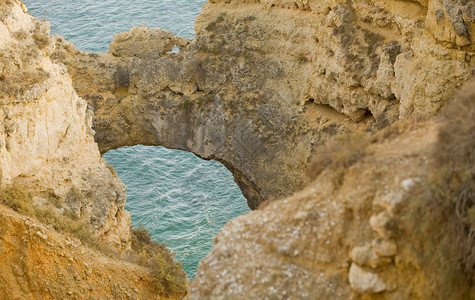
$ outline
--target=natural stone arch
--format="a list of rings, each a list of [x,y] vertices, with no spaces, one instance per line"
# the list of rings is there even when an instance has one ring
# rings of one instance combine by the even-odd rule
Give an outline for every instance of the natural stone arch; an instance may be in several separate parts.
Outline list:
[[[269,197],[269,193],[264,195],[258,178],[270,174],[275,165],[263,165],[261,160],[271,161],[269,139],[265,139],[253,126],[250,120],[243,118],[230,120],[219,106],[201,110],[197,108],[197,104],[187,99],[183,100],[183,96],[168,91],[160,93],[160,98],[142,102],[133,97],[125,97],[112,111],[105,109],[108,113],[104,116],[101,109],[96,112],[97,118],[94,124],[96,132],[96,140],[102,153],[106,151],[124,146],[131,146],[139,144],[151,146],[163,146],[167,148],[188,151],[206,160],[212,159],[220,162],[230,170],[246,198],[250,207],[255,208],[265,198]],[[286,146],[280,145],[276,139],[273,145],[282,149]]]
[[[289,84],[282,62],[253,51],[246,52],[240,44],[230,58],[218,53],[212,54],[203,50],[206,46],[200,36],[192,40],[177,38],[159,29],[148,29],[141,27],[115,36],[108,54],[86,54],[75,50],[73,46],[61,38],[57,39],[54,59],[67,65],[78,94],[86,99],[94,116],[95,139],[102,153],[115,148],[140,144],[189,151],[204,159],[215,159],[230,169],[250,208],[255,209],[263,200],[287,196],[302,188],[306,182],[305,169],[312,151],[312,145],[324,143],[327,138],[365,123],[358,124],[325,105],[318,105],[303,96],[297,87]],[[169,53],[175,44],[181,49],[180,53]]]
[[[302,161],[294,160],[296,167],[284,166],[284,164],[292,164],[292,157],[285,156],[285,153],[304,151],[307,158],[310,153],[310,141],[298,145],[271,135],[263,129],[254,116],[239,114],[232,116],[226,107],[220,104],[220,97],[207,95],[202,98],[194,100],[166,89],[160,92],[154,97],[144,101],[130,94],[113,103],[113,107],[103,106],[95,112],[94,128],[96,132],[95,138],[102,153],[119,147],[136,145],[163,146],[167,148],[188,151],[206,160],[212,159],[218,161],[228,168],[248,201],[248,205],[253,209],[264,200],[270,197],[279,197],[291,193],[303,185],[302,171],[305,167],[306,159]],[[278,169],[283,170],[279,177],[275,173]],[[276,115],[282,112],[275,111]],[[271,107],[269,113],[273,114]]]
[[[277,198],[288,195],[301,188],[305,181],[303,172],[311,151],[311,135],[301,134],[310,129],[303,118],[302,108],[296,106],[286,107],[279,103],[267,103],[247,90],[239,94],[244,98],[238,99],[239,91],[229,90],[227,85],[215,85],[221,80],[218,66],[213,66],[214,70],[204,70],[212,64],[206,66],[197,58],[195,53],[165,54],[171,49],[168,45],[159,57],[145,58],[141,55],[124,57],[107,54],[85,54],[74,50],[72,45],[59,38],[54,57],[68,66],[77,92],[87,100],[94,117],[95,139],[102,153],[115,148],[140,144],[189,151],[204,159],[218,160],[230,170],[252,209],[267,198]],[[183,39],[177,39],[172,45],[183,43]]]
[[[158,145],[192,152],[202,158],[218,160],[230,169],[252,209],[266,198],[287,196],[302,188],[305,183],[304,171],[315,145],[321,145],[338,134],[356,129],[367,129],[373,124],[386,126],[401,117],[409,117],[413,114],[431,114],[437,112],[452,96],[455,89],[469,77],[469,65],[466,61],[447,60],[432,56],[422,69],[416,66],[428,59],[427,55],[404,48],[404,38],[392,30],[372,32],[358,25],[354,10],[349,5],[339,5],[321,15],[307,10],[297,12],[279,7],[270,8],[267,14],[260,14],[255,10],[240,11],[239,3],[218,1],[206,5],[195,23],[196,37],[191,40],[175,37],[169,32],[141,27],[116,35],[110,46],[110,54],[84,54],[59,37],[53,58],[67,66],[78,94],[86,99],[94,113],[95,138],[102,152],[126,145]],[[403,76],[408,70],[414,70],[414,79]],[[169,53],[175,45],[181,53]],[[405,27],[394,23],[391,28]],[[428,83],[425,78],[438,79]]]

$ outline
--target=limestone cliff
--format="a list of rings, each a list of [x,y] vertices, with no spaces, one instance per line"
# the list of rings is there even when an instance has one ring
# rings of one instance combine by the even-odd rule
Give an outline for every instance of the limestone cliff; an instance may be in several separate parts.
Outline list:
[[[312,145],[320,145],[333,136],[357,128],[367,128],[374,131],[399,119],[421,114],[435,114],[447,103],[456,89],[471,76],[470,65],[475,48],[467,40],[473,39],[473,3],[464,1],[439,7],[431,2],[399,1],[231,1],[209,1],[196,21],[196,37],[190,40],[174,37],[169,32],[141,27],[119,34],[110,46],[110,52],[98,55],[82,53],[58,37],[54,59],[67,65],[78,93],[88,101],[95,114],[95,138],[102,152],[125,145],[145,144],[158,145],[190,151],[201,157],[220,161],[230,169],[252,208],[267,198],[287,196],[302,188],[306,182],[303,173],[312,152]],[[180,50],[179,54],[170,52],[175,44]],[[440,17],[434,21],[434,9]]]
[[[212,252],[201,262],[192,287],[190,299],[475,299],[475,218],[474,211],[475,172],[474,167],[475,139],[475,81],[471,81],[464,100],[455,103],[447,117],[433,121],[401,120],[374,135],[359,134],[322,149],[311,171],[317,179],[303,190],[290,197],[266,203],[259,209],[230,221],[217,236]]]
[[[431,287],[425,286],[427,278],[414,270],[423,268],[412,243],[405,241],[402,231],[412,232],[400,221],[404,216],[404,208],[413,196],[412,191],[418,184],[426,185],[426,176],[432,150],[437,139],[436,124],[419,124],[401,130],[395,129],[394,136],[369,145],[365,151],[366,155],[344,170],[329,168],[321,173],[316,181],[291,197],[272,202],[263,208],[232,220],[222,229],[216,240],[212,251],[200,264],[197,276],[192,284],[191,299],[364,299],[364,294],[376,294],[377,299],[425,299]]]
[[[143,240],[135,244],[131,235],[130,214],[124,210],[125,198],[125,187],[113,170],[101,157],[91,126],[93,114],[87,107],[87,102],[76,94],[67,67],[52,62],[51,57],[55,44],[49,33],[49,23],[38,20],[27,14],[25,6],[18,1],[1,0],[0,5],[0,249],[0,299],[132,299],[169,299],[181,299],[186,292],[186,279],[182,267],[173,261],[164,247],[147,240],[147,235],[139,231]],[[176,276],[181,279],[178,286],[170,286]],[[11,206],[15,212],[3,205]],[[175,273],[170,277],[169,270]]]
[[[158,145],[190,151],[206,159],[216,159],[230,169],[252,209],[267,199],[260,209],[232,221],[222,230],[211,253],[202,261],[189,298],[232,299],[415,299],[474,298],[475,248],[473,144],[474,125],[455,118],[442,122],[433,117],[449,103],[457,89],[474,74],[474,1],[452,0],[389,1],[295,0],[213,0],[206,4],[196,22],[196,37],[189,41],[159,29],[136,28],[116,35],[108,53],[84,54],[59,36],[49,37],[47,25],[27,15],[17,1],[2,1],[0,31],[0,82],[3,126],[0,130],[1,187],[20,186],[32,192],[36,207],[48,207],[57,215],[68,213],[96,226],[95,234],[125,249],[129,246],[128,215],[123,209],[124,187],[98,154],[125,145]],[[464,120],[473,120],[473,105],[456,107]],[[316,153],[315,179],[311,182],[304,173]],[[8,212],[4,213],[9,228],[24,227]],[[28,272],[29,284],[25,294],[37,291],[36,283]],[[35,238],[35,234],[21,232],[10,239]],[[23,274],[17,271],[17,283],[22,287]],[[42,230],[38,238],[56,234]],[[347,133],[363,131],[349,139]],[[30,253],[26,246],[19,253]],[[179,53],[170,52],[177,45]]]
[[[53,63],[50,58],[54,46],[49,35],[49,24],[25,14],[21,7],[12,1],[3,1],[1,7],[0,40],[0,118],[2,122],[0,129],[0,188],[14,184],[35,193],[34,201],[38,207],[49,207],[59,213],[71,213],[88,223],[93,224],[97,230],[95,234],[110,242],[127,248],[129,241],[130,216],[123,208],[125,203],[125,186],[106,164],[100,156],[97,146],[93,138],[94,132],[91,128],[92,114],[86,110],[87,103],[77,95],[72,87],[70,78],[65,67]]]

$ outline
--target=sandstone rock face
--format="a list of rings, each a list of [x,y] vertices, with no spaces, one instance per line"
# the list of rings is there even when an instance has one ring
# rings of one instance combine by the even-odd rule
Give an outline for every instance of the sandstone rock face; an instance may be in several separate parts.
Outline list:
[[[230,221],[217,236],[213,250],[201,263],[191,289],[190,299],[446,299],[474,299],[472,262],[460,262],[474,252],[472,234],[475,229],[473,221],[466,221],[464,209],[454,209],[457,197],[438,178],[447,179],[443,173],[448,171],[450,176],[464,172],[460,167],[446,169],[446,165],[461,164],[473,175],[473,154],[475,150],[472,137],[474,124],[472,116],[475,97],[475,81],[472,79],[465,105],[458,104],[451,114],[452,119],[443,118],[436,121],[423,121],[405,120],[397,122],[372,136],[358,147],[364,147],[349,165],[344,163],[350,160],[346,148],[352,146],[350,142],[339,144],[340,148],[328,148],[336,152],[333,161],[306,188],[290,197],[266,203],[254,211]],[[458,231],[450,229],[452,222],[467,229],[452,239]],[[460,201],[468,201],[473,189],[465,189]],[[433,190],[443,190],[442,195],[427,192],[435,182],[439,183]],[[469,247],[465,253],[463,243],[459,244],[458,239],[466,239]],[[465,184],[473,184],[474,176],[470,174]],[[439,158],[451,156],[456,157],[443,162]],[[456,183],[456,190],[460,192],[462,184]],[[470,158],[461,159],[454,152]],[[444,156],[439,153],[451,149]],[[448,214],[448,220],[439,216]],[[447,139],[443,138],[442,132],[446,132]],[[454,135],[462,139],[454,141]],[[461,221],[457,223],[457,213]],[[457,271],[453,273],[444,268]],[[422,229],[428,226],[431,230]]]
[[[288,196],[306,184],[303,172],[315,145],[319,145],[336,135],[356,129],[377,128],[416,114],[434,114],[444,106],[457,88],[471,76],[470,67],[474,49],[472,44],[467,44],[473,37],[472,5],[464,2],[444,3],[445,14],[456,16],[458,21],[433,23],[430,14],[436,1],[291,1],[226,1],[207,2],[196,22],[196,37],[191,40],[180,39],[158,29],[136,28],[116,36],[110,47],[111,54],[85,54],[75,50],[73,46],[57,37],[54,59],[67,65],[77,92],[88,101],[95,114],[95,138],[102,152],[122,146],[139,144],[158,145],[190,151],[203,158],[218,160],[230,169],[252,208],[267,198]],[[445,32],[464,31],[460,38],[447,39]],[[173,46],[178,46],[180,53],[168,53]],[[144,47],[130,47],[137,42]]]
[[[412,191],[406,191],[402,183],[409,178],[420,178],[419,184],[427,185],[423,178],[430,163],[433,148],[437,139],[437,125],[430,122],[409,126],[392,136],[369,144],[365,156],[345,170],[342,181],[337,181],[339,170],[332,168],[324,170],[317,179],[302,191],[290,197],[274,201],[263,207],[232,220],[221,230],[209,255],[201,261],[196,277],[192,283],[190,299],[415,299],[426,299],[434,291],[429,279],[420,270],[427,267],[418,258],[410,238],[414,229],[404,222],[405,212],[394,213],[390,229],[398,234],[391,240],[386,239],[387,231],[374,230],[370,225],[371,219],[387,211],[381,204],[380,198],[386,195],[398,195],[402,205],[407,206],[413,196]]]
[[[203,158],[218,160],[233,172],[236,181],[247,198],[250,207],[255,208],[263,199],[290,194],[304,185],[304,169],[311,152],[311,145],[350,128],[367,127],[369,120],[356,124],[343,115],[325,106],[309,103],[305,106],[288,107],[278,103],[265,103],[266,92],[261,92],[261,97],[250,91],[246,92],[253,100],[246,99],[233,84],[228,84],[219,60],[208,63],[213,66],[212,73],[205,69],[205,64],[195,56],[199,52],[187,54],[165,54],[157,59],[141,59],[134,56],[115,56],[108,54],[85,54],[75,50],[73,46],[58,36],[54,57],[56,61],[66,64],[72,76],[76,90],[88,101],[95,114],[94,128],[96,132],[95,138],[102,152],[126,145],[160,145],[175,149],[190,151]],[[154,48],[157,53],[166,53],[157,42]],[[176,45],[187,44],[182,40],[176,39]],[[122,47],[120,41],[114,41],[115,47]],[[217,85],[210,88],[209,84]]]
[[[132,28],[129,32],[125,32],[114,35],[114,39],[109,48],[109,52],[114,55],[127,57],[128,56],[133,56],[146,59],[153,59],[163,55],[168,52],[172,51],[175,44],[176,39],[171,32],[158,29],[148,29],[144,26]]]
[[[169,299],[158,295],[155,286],[155,279],[146,269],[105,256],[82,245],[80,241],[58,233],[43,224],[36,223],[34,219],[22,216],[0,205],[0,299],[7,299],[138,299]]]
[[[125,187],[113,170],[101,157],[91,126],[93,114],[87,107],[87,102],[76,94],[66,67],[52,62],[51,57],[55,44],[49,33],[49,23],[35,19],[26,13],[26,8],[17,0],[0,1],[0,299],[182,299],[187,289],[185,276],[167,253],[159,252],[153,259],[162,259],[160,268],[176,267],[176,273],[168,274],[154,272],[152,264],[140,261],[141,257],[131,249],[130,214],[124,210],[125,198]],[[175,289],[165,285],[177,272],[184,284]],[[73,236],[67,236],[58,232],[68,232]],[[137,262],[149,267],[138,267]],[[82,241],[89,246],[81,245]]]
[[[216,159],[230,169],[253,209],[265,199],[277,197],[259,209],[231,221],[222,229],[210,254],[202,261],[192,287],[190,299],[431,299],[431,279],[410,238],[415,233],[404,221],[404,211],[417,187],[427,185],[428,167],[433,159],[438,124],[432,121],[394,124],[369,142],[357,158],[340,157],[353,162],[339,167],[332,165],[322,171],[314,182],[292,196],[307,183],[303,173],[313,152],[341,133],[361,129],[373,132],[398,120],[419,114],[435,114],[451,99],[454,91],[473,74],[473,5],[467,1],[386,1],[214,0],[207,3],[196,23],[197,36],[191,40],[181,39],[159,29],[136,28],[118,35],[106,54],[84,54],[60,37],[50,38],[46,24],[29,17],[17,1],[2,1],[0,31],[0,117],[3,121],[0,133],[1,187],[16,184],[34,192],[36,206],[50,207],[56,212],[68,211],[97,226],[97,234],[116,244],[127,247],[129,218],[123,207],[125,191],[122,184],[100,157],[94,138],[101,152],[126,145],[158,145],[190,151],[206,159]],[[12,248],[24,238],[42,251],[47,248],[33,241],[47,241],[55,232],[27,228],[15,221],[22,232],[15,235],[4,234],[0,246]],[[23,279],[17,279],[22,293],[49,288],[47,281],[29,280],[27,289],[22,290]],[[24,277],[29,271],[12,259],[5,276]],[[18,250],[23,258],[33,251],[22,246]],[[131,295],[130,289],[113,286],[110,291],[124,290]],[[5,225],[16,218],[7,214]],[[168,53],[175,45],[180,53]],[[3,251],[0,258],[16,251]],[[126,267],[113,272],[128,272]]]
[[[439,1],[431,0],[428,4],[428,10],[426,20],[427,27],[437,40],[459,46],[467,46],[473,48],[473,38],[475,35],[475,3],[472,1],[448,0]]]
[[[292,95],[298,102],[309,98],[328,105],[358,121],[367,109],[376,117],[383,116],[392,120],[394,116],[387,116],[390,103],[397,103],[396,115],[406,117],[414,113],[435,113],[450,97],[456,87],[470,76],[467,63],[473,54],[473,44],[464,44],[465,48],[458,50],[455,44],[441,43],[432,36],[431,25],[425,26],[425,19],[430,18],[426,6],[441,2],[436,0],[423,3],[404,1],[354,1],[350,4],[346,1],[280,1],[271,0],[267,1],[224,1],[210,1],[198,19],[196,27],[198,36],[207,36],[210,40],[227,24],[236,24],[235,29],[249,33],[249,41],[245,41],[246,49],[263,50],[265,54],[275,59],[290,80]],[[445,7],[461,20],[457,22],[436,25],[443,31],[454,31],[457,26],[469,40],[474,40],[470,30],[474,23],[472,12],[473,3],[465,1],[445,1]],[[211,20],[218,20],[221,15],[225,18],[218,26],[209,26]],[[446,94],[440,93],[441,85],[447,88]],[[414,74],[413,79],[401,74]],[[418,70],[410,69],[417,64]]]
[[[53,63],[50,58],[54,46],[49,35],[49,24],[27,15],[18,3],[13,1],[3,1],[0,6],[1,18],[0,29],[0,121],[0,189],[12,185],[18,186],[35,194],[35,201],[38,206],[50,208],[58,213],[67,213],[75,215],[82,220],[95,226],[96,232],[92,233],[118,246],[128,247],[130,220],[129,214],[123,209],[125,202],[125,186],[106,164],[101,157],[93,137],[95,132],[91,129],[92,121],[92,113],[87,110],[87,103],[75,93],[67,70],[64,66]]]

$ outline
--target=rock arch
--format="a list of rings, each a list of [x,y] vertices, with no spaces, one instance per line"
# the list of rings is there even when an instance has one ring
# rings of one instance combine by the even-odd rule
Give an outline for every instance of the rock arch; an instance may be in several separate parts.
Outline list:
[[[182,48],[190,41],[174,37],[161,30],[149,30],[145,28],[136,28],[127,33],[128,37],[123,39],[129,41],[131,36],[146,36],[148,43],[163,51],[156,57],[150,58],[147,50],[132,53],[121,50],[120,57],[115,49],[128,48],[119,44],[120,36],[111,44],[111,54],[85,54],[75,50],[72,45],[58,37],[54,58],[68,65],[77,92],[87,100],[94,117],[95,139],[102,153],[111,149],[139,144],[164,146],[168,148],[189,151],[204,159],[214,159],[225,165],[232,173],[247,200],[250,207],[254,209],[264,200],[270,197],[279,197],[290,194],[303,186],[304,182],[303,170],[311,151],[311,136],[301,134],[310,129],[303,120],[302,107],[286,107],[279,103],[266,103],[261,100],[266,97],[264,93],[253,95],[251,90],[230,89],[227,85],[219,82],[224,80],[219,68],[226,67],[216,65],[210,60],[199,60],[197,54],[183,51],[179,54],[167,52],[176,44]]]
[[[90,110],[94,112],[95,139],[102,153],[115,148],[140,144],[161,146],[188,151],[204,159],[218,160],[230,170],[248,202],[249,207],[256,208],[260,202],[270,197],[279,197],[290,194],[304,185],[303,171],[310,152],[310,141],[308,137],[300,138],[296,129],[300,124],[294,121],[303,113],[295,108],[287,108],[274,104],[259,103],[257,97],[238,99],[238,94],[208,86],[210,81],[219,81],[219,74],[210,74],[202,62],[185,54],[166,54],[170,48],[165,46],[160,56],[152,59],[139,57],[144,55],[137,53],[124,56],[85,54],[74,50],[72,45],[58,37],[54,58],[68,65],[77,93],[88,101]],[[161,30],[150,30],[139,28],[132,34],[137,34],[137,30],[148,35],[149,42],[163,43],[163,36],[153,41],[155,33],[163,34]],[[177,38],[166,36],[176,42]],[[285,130],[277,133],[276,128]]]
[[[95,139],[102,152],[127,145],[158,145],[192,152],[202,158],[220,160],[232,173],[252,209],[267,198],[287,196],[302,188],[305,183],[304,171],[314,147],[339,134],[356,128],[367,129],[372,126],[385,126],[400,118],[417,113],[428,114],[437,112],[452,95],[456,88],[470,76],[468,61],[448,60],[423,54],[430,46],[418,54],[403,44],[404,39],[396,30],[407,23],[392,24],[387,31],[371,31],[358,25],[356,12],[347,5],[339,5],[328,11],[321,12],[318,7],[303,10],[272,7],[266,15],[259,10],[240,11],[238,2],[228,4],[218,1],[206,5],[196,22],[197,36],[191,40],[173,36],[171,32],[140,27],[116,35],[107,54],[86,54],[76,50],[73,46],[58,36],[53,58],[67,66],[77,93],[87,100],[94,117]],[[285,27],[277,26],[275,20],[289,25]],[[179,53],[171,53],[174,45],[180,49]],[[423,68],[415,69],[423,61],[427,62]],[[414,79],[403,76],[409,70]],[[437,78],[432,83],[423,78]],[[412,16],[403,16],[410,21]]]

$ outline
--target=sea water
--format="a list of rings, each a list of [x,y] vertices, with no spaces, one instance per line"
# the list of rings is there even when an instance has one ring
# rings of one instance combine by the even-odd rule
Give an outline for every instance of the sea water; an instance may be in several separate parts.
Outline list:
[[[138,146],[111,150],[102,156],[113,166],[121,179],[127,185],[127,196],[126,209],[131,212],[133,226],[145,226],[157,241],[164,242],[176,253],[176,259],[182,263],[189,278],[194,278],[199,261],[208,253],[219,230],[228,220],[249,211],[246,202],[229,171],[221,164],[215,161],[205,161],[187,152],[166,149],[162,147]],[[51,34],[60,34],[75,45],[77,49],[90,52],[106,52],[115,32],[125,31],[134,26],[145,25],[151,28],[159,27],[171,31],[176,35],[188,38],[194,37],[194,21],[206,0],[105,0],[101,1],[93,0],[80,1],[64,0],[23,0],[31,14],[40,19],[46,19],[51,23]]]

